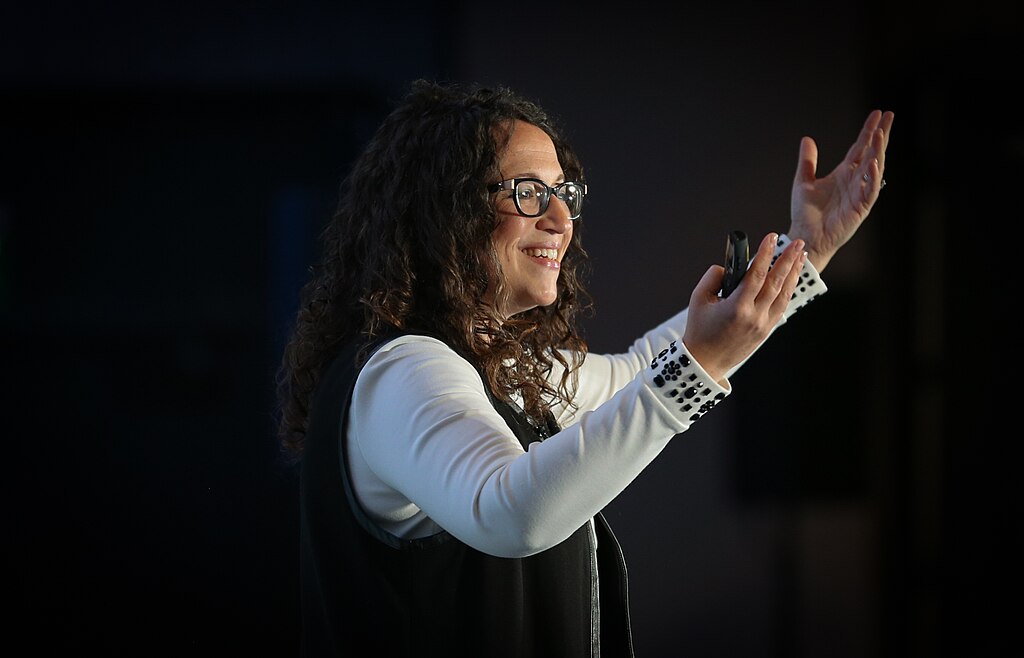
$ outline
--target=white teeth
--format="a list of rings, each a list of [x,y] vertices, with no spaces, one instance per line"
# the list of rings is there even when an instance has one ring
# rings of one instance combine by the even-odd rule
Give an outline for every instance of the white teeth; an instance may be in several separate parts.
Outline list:
[[[557,259],[558,253],[558,249],[546,248],[529,248],[522,251],[529,256],[546,258],[553,260]]]

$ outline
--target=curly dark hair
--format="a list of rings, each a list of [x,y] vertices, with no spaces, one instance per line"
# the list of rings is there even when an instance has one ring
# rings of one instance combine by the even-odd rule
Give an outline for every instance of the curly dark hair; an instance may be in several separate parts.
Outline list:
[[[302,452],[312,396],[321,374],[341,346],[355,340],[368,341],[392,329],[430,332],[473,359],[495,395],[508,402],[517,391],[530,418],[541,422],[554,402],[572,403],[577,371],[588,349],[574,322],[578,313],[592,306],[582,280],[589,259],[581,244],[580,220],[575,222],[572,238],[561,265],[556,302],[503,320],[494,311],[508,295],[491,237],[499,221],[487,185],[499,179],[498,159],[518,119],[542,128],[551,138],[567,180],[584,181],[582,165],[547,113],[539,105],[506,88],[416,80],[401,103],[386,117],[341,185],[339,207],[321,235],[321,260],[302,290],[298,314],[278,372],[279,436],[287,456],[298,459]],[[482,301],[491,279],[497,283],[495,307]],[[547,381],[555,360],[565,368],[562,378],[553,384]]]

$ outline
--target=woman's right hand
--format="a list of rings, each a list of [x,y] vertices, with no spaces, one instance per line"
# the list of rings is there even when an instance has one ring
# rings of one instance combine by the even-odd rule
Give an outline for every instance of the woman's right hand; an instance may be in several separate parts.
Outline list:
[[[803,239],[788,244],[773,266],[772,261],[778,237],[776,233],[770,233],[763,238],[746,273],[736,290],[726,299],[719,296],[724,269],[721,265],[712,265],[703,276],[691,295],[687,323],[682,339],[689,353],[709,375],[719,382],[723,381],[727,372],[747,358],[769,335],[778,324],[792,297],[806,258]]]

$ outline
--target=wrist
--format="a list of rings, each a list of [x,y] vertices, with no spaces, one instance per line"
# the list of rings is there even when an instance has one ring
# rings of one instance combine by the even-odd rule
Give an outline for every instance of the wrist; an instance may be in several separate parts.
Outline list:
[[[811,249],[807,249],[807,259],[815,269],[819,273],[823,272],[831,259],[831,254],[826,255],[819,251]]]
[[[819,274],[824,271],[835,252],[827,252],[817,249],[813,246],[815,242],[804,235],[799,231],[793,230],[791,226],[790,232],[780,234],[776,250],[776,256],[791,242],[801,239],[804,241],[807,260]]]

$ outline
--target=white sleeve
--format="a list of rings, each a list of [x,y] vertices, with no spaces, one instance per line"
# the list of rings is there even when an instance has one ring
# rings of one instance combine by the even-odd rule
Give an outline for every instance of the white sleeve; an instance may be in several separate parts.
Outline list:
[[[476,370],[443,343],[427,337],[404,337],[386,345],[369,359],[357,379],[350,415],[349,438],[353,483],[361,502],[374,520],[411,520],[423,515],[461,540],[486,553],[507,557],[531,555],[561,542],[614,499],[673,438],[728,394],[677,346],[658,357],[600,407],[579,417],[578,422],[525,451],[488,399]]]

